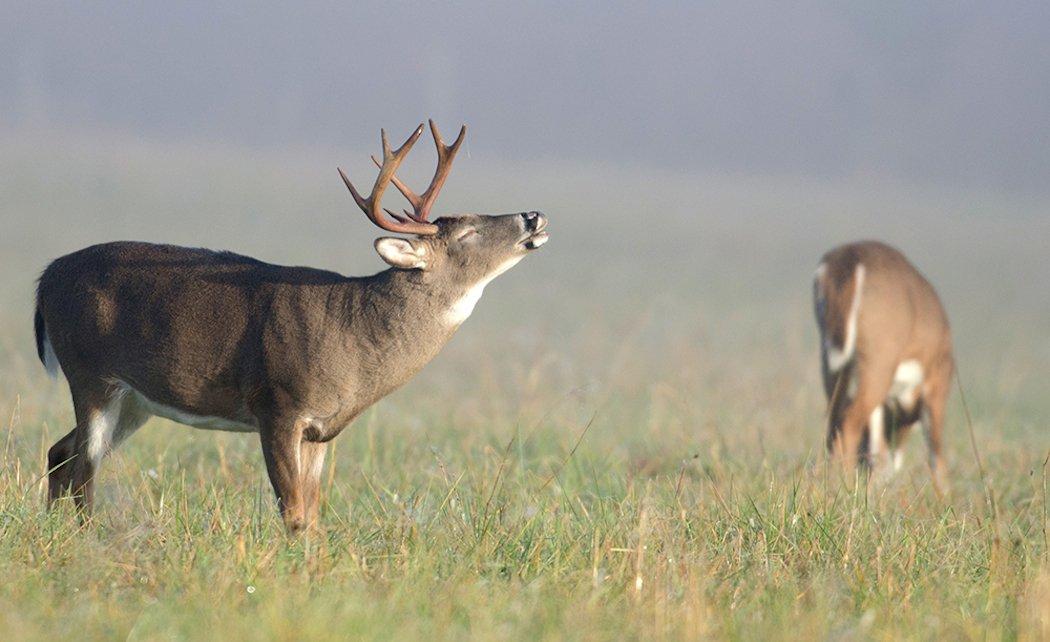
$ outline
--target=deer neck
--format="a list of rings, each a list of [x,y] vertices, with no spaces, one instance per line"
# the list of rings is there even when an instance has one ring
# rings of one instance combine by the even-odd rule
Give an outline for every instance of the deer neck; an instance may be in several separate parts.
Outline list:
[[[390,319],[389,328],[417,339],[425,337],[450,337],[466,317],[460,318],[464,299],[476,302],[480,297],[480,288],[451,284],[424,271],[389,269],[374,276],[368,286],[368,297],[374,307],[388,310]]]
[[[370,286],[370,294],[387,309],[404,311],[404,320],[412,324],[412,328],[403,328],[411,333],[418,329],[430,336],[447,335],[445,340],[470,316],[488,284],[519,261],[521,257],[517,257],[476,282],[466,284],[450,283],[425,271],[391,269],[373,276]]]
[[[454,311],[470,288],[448,284],[423,271],[390,269],[370,277],[350,280],[342,313],[346,321],[346,336],[354,353],[363,358],[353,359],[365,369],[357,375],[376,384],[375,394],[381,395],[397,387],[416,373],[440,351],[459,327]]]

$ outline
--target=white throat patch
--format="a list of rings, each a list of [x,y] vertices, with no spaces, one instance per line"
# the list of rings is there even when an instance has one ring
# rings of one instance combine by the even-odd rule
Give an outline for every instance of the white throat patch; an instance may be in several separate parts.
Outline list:
[[[453,326],[457,326],[465,321],[472,313],[475,306],[480,299],[488,283],[514,266],[525,256],[523,254],[512,258],[500,265],[495,271],[467,290],[465,294],[453,303],[445,316],[446,323]]]

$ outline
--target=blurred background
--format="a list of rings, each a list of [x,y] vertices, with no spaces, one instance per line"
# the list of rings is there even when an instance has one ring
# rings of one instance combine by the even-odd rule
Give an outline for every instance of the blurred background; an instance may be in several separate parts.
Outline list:
[[[1050,162],[1050,37],[1050,7],[1041,1],[999,3],[891,2],[754,2],[562,3],[378,2],[332,3],[228,2],[220,9],[205,3],[6,3],[0,34],[0,103],[5,131],[117,134],[163,141],[194,141],[270,150],[322,146],[350,149],[372,145],[377,126],[406,132],[425,114],[447,124],[470,122],[473,152],[510,161],[573,161],[634,168],[830,177],[870,174],[949,187],[985,187],[1046,193]]]
[[[437,209],[441,212],[544,210],[551,218],[552,242],[494,285],[447,351],[391,404],[423,399],[483,403],[463,391],[503,385],[501,398],[521,404],[531,389],[540,407],[574,391],[602,391],[586,407],[599,408],[616,390],[649,404],[655,389],[671,389],[691,411],[673,415],[698,442],[726,416],[752,444],[757,431],[786,432],[801,450],[820,450],[822,399],[817,379],[817,348],[809,302],[811,273],[823,252],[839,242],[874,236],[900,246],[940,289],[955,326],[962,374],[979,412],[1021,412],[993,430],[1038,437],[1050,365],[1050,262],[1045,259],[1050,230],[1050,4],[1033,3],[888,2],[554,3],[222,3],[4,3],[0,33],[0,338],[9,390],[30,390],[44,381],[30,342],[33,281],[50,259],[93,242],[129,238],[233,249],[271,261],[314,265],[353,275],[380,270],[370,242],[378,233],[356,209],[334,171],[338,164],[367,185],[381,126],[399,141],[430,116],[452,137],[461,121],[470,124],[467,142]],[[401,174],[423,186],[433,169],[433,149],[424,141]],[[607,411],[602,420],[629,434],[635,427]]]

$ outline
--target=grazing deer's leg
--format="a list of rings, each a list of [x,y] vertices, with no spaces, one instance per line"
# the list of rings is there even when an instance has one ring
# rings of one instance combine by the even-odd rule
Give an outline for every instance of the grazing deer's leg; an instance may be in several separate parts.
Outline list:
[[[301,481],[302,459],[302,435],[303,427],[300,422],[293,420],[263,421],[260,430],[262,448],[269,478],[273,487],[285,525],[292,534],[302,531],[305,526],[305,516],[303,490]]]
[[[827,422],[826,448],[831,451],[841,428],[845,413],[850,401],[850,390],[851,382],[854,376],[854,370],[853,363],[848,363],[838,373],[825,375],[825,388],[829,404]]]
[[[858,384],[857,391],[844,414],[841,426],[832,445],[832,453],[843,465],[847,471],[852,471],[856,465],[864,429],[875,409],[883,404],[892,383],[895,364],[887,360],[883,362],[875,360],[869,360],[858,369]]]
[[[921,421],[919,421],[899,427],[896,430],[895,438],[892,445],[892,461],[894,472],[898,472],[904,467],[904,459],[903,446],[909,434],[916,430]]]
[[[301,464],[302,468],[300,478],[303,492],[305,526],[310,527],[316,524],[319,512],[321,476],[327,449],[327,443],[303,441],[301,445]]]
[[[76,437],[77,429],[75,426],[71,431],[53,445],[49,450],[47,455],[48,477],[48,507],[52,505],[54,501],[71,492],[73,480],[73,462],[76,451]]]
[[[882,471],[887,462],[886,431],[886,414],[884,404],[879,404],[872,412],[868,421],[868,435],[867,464],[872,472]]]
[[[77,507],[90,509],[94,473],[103,457],[142,425],[150,415],[141,408],[137,402],[118,388],[108,390],[100,409],[93,402],[77,403],[78,426],[53,445],[48,453],[49,487],[48,506],[65,494],[73,492],[76,482]],[[80,453],[84,454],[85,464],[77,464]],[[79,393],[88,399],[93,398],[90,393]]]
[[[924,412],[925,403],[921,396],[915,400],[915,406],[910,410],[902,408],[895,416],[893,430],[888,440],[891,451],[891,459],[894,472],[898,472],[903,468],[904,462],[903,446],[910,434],[922,423],[921,419]]]
[[[77,427],[75,431],[75,454],[72,464],[72,492],[76,506],[83,516],[89,515],[93,505],[94,478],[101,460],[110,449],[119,421],[120,412],[126,390],[100,382],[94,382],[73,393]]]
[[[950,366],[940,368],[929,377],[924,395],[926,402],[926,416],[924,424],[928,449],[929,464],[934,483],[939,494],[944,494],[948,491],[947,471],[942,452],[944,421],[948,394],[950,390],[950,383],[952,370]]]

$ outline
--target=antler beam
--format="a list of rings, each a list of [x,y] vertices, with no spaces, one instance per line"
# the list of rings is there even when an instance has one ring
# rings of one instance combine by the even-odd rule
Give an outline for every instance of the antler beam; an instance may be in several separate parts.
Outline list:
[[[462,126],[456,139],[451,146],[445,145],[442,137],[433,119],[427,120],[435,143],[438,157],[437,169],[430,185],[422,195],[418,195],[395,176],[391,176],[391,181],[413,207],[414,213],[409,213],[406,209],[405,214],[409,219],[422,223],[427,221],[432,207],[450,172],[452,163],[465,137],[466,125]],[[382,164],[373,155],[372,160],[377,166],[382,168]]]
[[[338,167],[339,173],[355,201],[370,220],[379,227],[390,232],[421,235],[435,235],[438,231],[437,226],[427,222],[424,215],[421,219],[415,216],[406,218],[386,210],[393,221],[384,216],[381,201],[384,192],[392,180],[397,184],[394,174],[423,131],[423,125],[421,124],[398,150],[391,150],[385,131],[381,129],[381,136],[383,152],[383,160],[381,164],[373,157],[380,170],[369,196],[365,198],[357,191],[344,171]],[[436,192],[431,194],[434,184],[424,195],[430,198],[431,205]],[[431,121],[431,128],[437,138],[437,132]],[[447,174],[446,168],[442,181]]]

